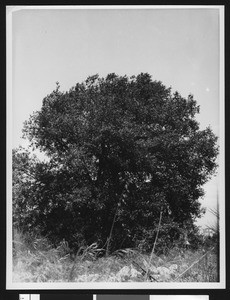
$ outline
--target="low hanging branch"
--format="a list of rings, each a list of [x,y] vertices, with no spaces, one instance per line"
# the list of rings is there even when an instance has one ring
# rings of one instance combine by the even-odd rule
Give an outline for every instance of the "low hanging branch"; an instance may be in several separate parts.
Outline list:
[[[156,244],[158,237],[159,232],[162,218],[163,211],[163,207],[161,207],[160,216],[158,225],[157,232],[154,243],[150,257],[149,261],[148,266],[145,277],[145,281],[147,280],[149,271],[151,264],[152,259],[155,249]]]

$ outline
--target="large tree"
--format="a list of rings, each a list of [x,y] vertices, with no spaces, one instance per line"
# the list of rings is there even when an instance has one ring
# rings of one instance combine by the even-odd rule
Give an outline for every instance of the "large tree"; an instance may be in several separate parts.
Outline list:
[[[24,133],[33,146],[45,152],[50,159],[36,175],[41,187],[33,197],[38,208],[36,216],[43,234],[48,235],[51,239],[64,238],[74,245],[98,241],[114,249],[124,246],[135,246],[149,236],[152,240],[162,210],[162,225],[173,230],[173,223],[182,228],[187,224],[193,225],[194,220],[201,215],[200,199],[204,194],[202,187],[209,179],[216,169],[216,157],[218,152],[217,138],[209,127],[201,131],[195,116],[199,111],[199,107],[191,94],[185,99],[177,92],[173,93],[159,81],[153,81],[148,73],[142,73],[137,76],[128,77],[110,74],[105,78],[101,78],[97,75],[89,77],[85,82],[78,83],[67,92],[61,92],[58,83],[56,90],[44,98],[41,110],[33,114],[24,126]]]

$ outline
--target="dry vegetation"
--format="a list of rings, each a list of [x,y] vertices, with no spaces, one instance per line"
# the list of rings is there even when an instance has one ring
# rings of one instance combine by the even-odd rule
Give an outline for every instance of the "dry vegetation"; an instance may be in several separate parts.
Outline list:
[[[137,281],[142,282],[146,281],[159,282],[214,282],[218,281],[218,268],[216,248],[211,246],[199,250],[183,249],[179,248],[175,245],[166,255],[159,255],[153,254],[151,262],[149,265],[150,254],[144,254],[135,249],[123,249],[115,252],[108,256],[102,256],[102,249],[98,248],[96,243],[84,248],[79,249],[77,254],[72,254],[65,240],[54,249],[45,238],[28,238],[17,232],[14,237],[13,258],[13,282],[90,282],[124,282]]]

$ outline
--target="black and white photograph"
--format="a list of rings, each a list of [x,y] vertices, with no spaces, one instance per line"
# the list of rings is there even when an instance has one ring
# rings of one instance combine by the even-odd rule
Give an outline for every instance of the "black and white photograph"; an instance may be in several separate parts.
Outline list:
[[[6,6],[7,52],[7,289],[80,289],[225,289],[225,184],[224,159],[224,6],[215,5],[195,6],[155,6],[35,6]]]

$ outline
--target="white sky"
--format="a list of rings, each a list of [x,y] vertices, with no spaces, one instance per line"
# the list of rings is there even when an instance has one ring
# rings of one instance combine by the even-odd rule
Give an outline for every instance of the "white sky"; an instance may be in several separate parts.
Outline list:
[[[87,76],[99,73],[100,76],[105,76],[113,71],[119,75],[136,75],[142,72],[148,72],[154,80],[161,80],[167,87],[172,86],[173,90],[178,90],[185,98],[191,92],[200,106],[201,112],[198,118],[202,129],[210,125],[214,132],[219,136],[219,100],[219,10],[211,8],[196,9],[192,8],[180,9],[55,9],[22,9],[12,13],[12,113],[13,125],[12,144],[14,148],[25,143],[20,137],[24,121],[28,119],[31,113],[41,108],[43,98],[55,89],[55,82],[59,81],[62,91],[68,90],[78,82],[85,80]],[[206,185],[206,195],[202,203],[206,207],[215,208],[216,204],[218,177]],[[213,224],[213,216],[209,213],[198,224]]]

